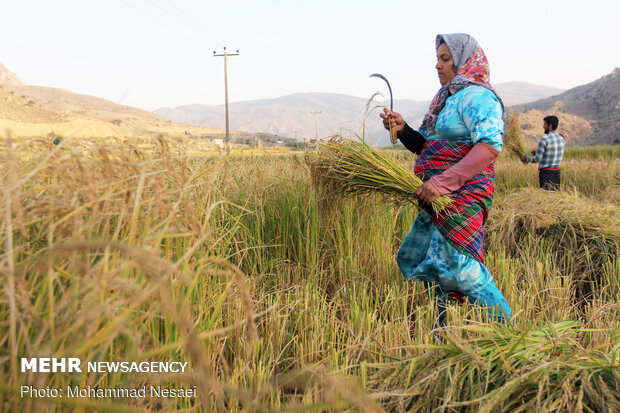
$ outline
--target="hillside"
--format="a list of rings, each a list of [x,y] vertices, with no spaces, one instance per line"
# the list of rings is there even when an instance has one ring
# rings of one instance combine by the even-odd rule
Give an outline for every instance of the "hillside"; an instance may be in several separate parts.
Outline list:
[[[5,119],[20,122],[58,122],[62,121],[62,117],[58,114],[26,97],[7,90],[0,86],[0,119]]]
[[[542,129],[542,117],[548,114],[556,114],[560,119],[560,125],[559,129],[572,144],[620,144],[620,69],[616,68],[610,74],[590,83],[570,89],[558,95],[514,107],[520,113],[520,119],[527,137],[540,136]]]
[[[147,111],[118,104],[101,98],[74,93],[66,90],[39,86],[30,86],[23,83],[16,74],[0,63],[0,129],[12,129],[16,136],[46,135],[50,133],[78,136],[127,136],[148,134],[208,136],[222,136],[224,131],[204,126],[198,127],[179,124]]]
[[[99,120],[61,114],[22,95],[7,90],[0,86],[0,131],[11,130],[14,136],[45,136],[52,135],[86,137],[99,136],[130,136],[130,132],[112,123]]]
[[[229,104],[231,128],[248,131],[262,131],[292,138],[314,138],[316,134],[315,117],[310,112],[318,110],[322,112],[317,116],[319,137],[324,137],[336,134],[342,134],[346,136],[361,135],[368,99],[339,94],[321,93],[300,93],[276,98],[233,103]],[[154,112],[173,121],[196,125],[210,125],[216,127],[224,127],[224,107],[194,104],[171,108],[161,108]],[[524,82],[511,82],[497,85],[496,88],[506,105],[533,100],[561,92],[561,90]],[[411,125],[419,125],[428,108],[429,101],[395,100],[394,110],[401,113]],[[377,108],[372,111],[366,123],[366,134],[375,146],[389,145],[389,137],[378,117],[381,109]],[[387,104],[385,98],[378,96],[373,101],[370,107]]]
[[[515,81],[511,82],[499,83],[494,86],[496,91],[503,101],[506,106],[510,106],[520,104],[531,102],[562,93],[564,90],[556,88],[545,86],[536,85],[528,82],[522,82]]]
[[[321,112],[317,115],[318,135],[324,137],[336,134],[342,134],[346,136],[361,135],[367,99],[345,95],[324,93],[300,93],[276,98],[233,103],[229,104],[231,128],[247,131],[261,131],[278,135],[301,139],[303,138],[314,139],[316,134],[315,116],[310,113],[317,110]],[[155,113],[175,121],[196,125],[212,125],[216,127],[224,127],[224,107],[194,104],[175,108],[159,108]],[[418,123],[428,107],[428,103],[409,100],[394,101],[394,109],[407,115],[407,121]],[[366,136],[370,136],[374,144],[388,144],[389,138],[378,117],[381,108],[372,111],[366,125]],[[377,105],[385,105],[385,100],[379,96],[371,103],[371,108]]]

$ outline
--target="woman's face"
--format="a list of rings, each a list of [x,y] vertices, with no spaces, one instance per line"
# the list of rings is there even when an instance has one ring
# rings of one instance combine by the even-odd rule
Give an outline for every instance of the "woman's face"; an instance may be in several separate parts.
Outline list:
[[[437,63],[435,67],[437,70],[440,83],[443,86],[449,83],[455,76],[457,71],[454,65],[453,59],[449,49],[445,43],[442,43],[437,50]]]

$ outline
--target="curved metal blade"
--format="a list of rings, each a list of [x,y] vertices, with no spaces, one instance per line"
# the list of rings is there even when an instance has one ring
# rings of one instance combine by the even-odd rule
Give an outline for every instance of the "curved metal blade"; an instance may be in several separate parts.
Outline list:
[[[385,81],[388,87],[390,95],[390,110],[393,110],[393,101],[392,90],[389,81],[382,75],[378,73],[374,73],[369,76],[371,77],[377,77]]]

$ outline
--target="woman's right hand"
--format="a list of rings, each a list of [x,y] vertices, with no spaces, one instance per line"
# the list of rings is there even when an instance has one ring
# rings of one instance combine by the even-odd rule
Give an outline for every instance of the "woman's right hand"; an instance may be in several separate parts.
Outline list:
[[[402,116],[398,113],[394,112],[387,108],[384,108],[383,112],[380,116],[383,120],[383,122],[385,129],[394,131],[392,132],[398,134],[404,129],[405,122]]]

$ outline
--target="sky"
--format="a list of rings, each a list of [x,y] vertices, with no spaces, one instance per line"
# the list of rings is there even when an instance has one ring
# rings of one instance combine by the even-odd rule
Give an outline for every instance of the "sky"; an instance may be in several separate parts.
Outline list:
[[[566,89],[596,80],[620,66],[619,28],[620,4],[617,0],[563,1],[548,0],[492,1],[397,1],[383,2],[360,0],[303,1],[245,0],[207,1],[173,0],[0,0],[0,62],[20,77],[25,84],[55,87],[105,98],[115,102],[148,110],[191,104],[219,105],[224,103],[224,60],[212,54],[239,50],[239,56],[228,57],[229,102],[271,98],[303,92],[338,93],[368,98],[377,90],[387,96],[387,87],[378,79],[368,77],[372,73],[382,73],[391,83],[395,99],[430,100],[438,88],[434,40],[437,33],[465,32],[474,36],[485,51],[490,63],[492,83],[520,81]]]

